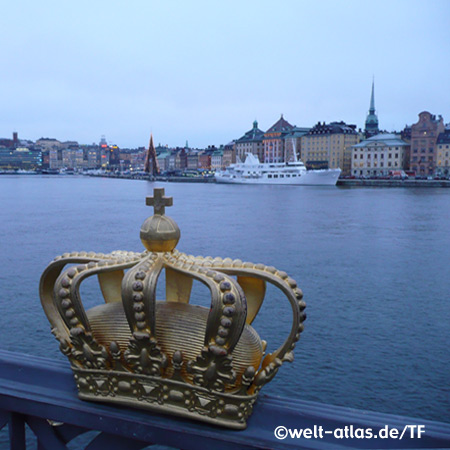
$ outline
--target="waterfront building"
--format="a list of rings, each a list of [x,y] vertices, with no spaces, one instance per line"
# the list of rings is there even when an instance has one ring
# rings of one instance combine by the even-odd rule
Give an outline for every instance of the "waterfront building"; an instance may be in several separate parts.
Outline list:
[[[263,140],[264,132],[258,128],[258,123],[256,119],[253,123],[253,128],[245,133],[243,136],[235,141],[235,149],[237,157],[243,162],[247,153],[251,153],[257,156],[262,163],[264,160],[264,149]]]
[[[68,168],[74,169],[87,167],[87,161],[84,160],[84,154],[83,150],[79,149],[63,149],[62,152],[62,166]]]
[[[301,137],[301,152],[302,160],[308,168],[316,169],[339,168],[342,170],[342,175],[350,175],[351,169],[351,162],[352,146],[358,143],[360,139],[359,135],[356,130],[356,125],[352,125],[342,122],[332,122],[328,124],[319,122],[307,133]]]
[[[141,147],[140,147],[138,152],[132,154],[131,157],[131,163],[132,169],[136,171],[140,171],[144,170],[145,160],[147,152],[145,148]]]
[[[181,170],[185,170],[187,167],[187,154],[185,148],[180,149],[177,149],[175,155],[175,169]]]
[[[294,161],[294,150],[297,155],[297,159],[302,160],[301,143],[301,137],[305,135],[305,134],[309,132],[310,128],[300,127],[294,126],[294,128],[285,136],[284,141],[285,150],[284,159],[286,161]]]
[[[200,169],[207,170],[211,170],[211,152],[206,150],[201,152],[198,155],[198,168]]]
[[[211,170],[221,170],[223,167],[223,148],[219,148],[214,151],[211,155]]]
[[[48,151],[49,157],[49,165],[50,169],[59,169],[63,167],[62,157],[61,152],[61,150],[52,149]]]
[[[41,168],[46,169],[47,169],[50,167],[49,152],[47,151],[41,151],[42,157],[42,164]]]
[[[376,114],[375,106],[374,93],[374,79],[372,85],[371,97],[369,111],[365,123],[365,139],[369,138],[379,133],[379,129],[378,118]]]
[[[191,150],[187,156],[187,169],[196,170],[198,169],[198,153],[197,151],[193,151]]]
[[[101,145],[100,152],[100,164],[102,169],[106,169],[109,167],[110,163],[110,152],[107,146],[108,145]]]
[[[176,154],[174,150],[172,149],[170,153],[170,155],[168,159],[169,164],[168,166],[168,170],[172,170],[171,171],[175,170],[176,166]]]
[[[20,147],[16,148],[0,148],[0,168],[5,169],[18,169],[31,170],[40,168],[42,164],[42,154],[40,150],[35,150],[24,147]]]
[[[265,132],[263,137],[264,153],[264,162],[269,163],[277,163],[285,161],[285,138],[295,126],[292,125],[283,118],[283,114],[282,113],[280,119]]]
[[[98,167],[100,163],[100,159],[99,148],[97,147],[89,147],[86,149],[87,157],[87,164],[88,168],[93,169],[97,168]]]
[[[437,148],[436,171],[437,176],[443,176],[448,177],[450,174],[450,130],[446,129],[444,132],[439,134],[437,140]]]
[[[164,149],[158,152],[156,158],[157,160],[158,166],[160,170],[161,171],[165,171],[169,170],[169,163],[170,157],[171,155],[169,150],[168,149]]]
[[[445,131],[442,115],[437,117],[426,111],[419,113],[419,121],[411,126],[411,142],[410,165],[410,169],[420,176],[433,176],[436,170],[436,145],[439,134]]]
[[[408,168],[410,147],[408,143],[401,139],[401,136],[396,134],[378,134],[352,146],[352,153],[351,174],[358,177],[384,176],[388,176],[391,172],[404,170]]]
[[[225,168],[232,164],[236,162],[235,142],[231,140],[231,142],[225,145],[223,149],[222,162],[223,167]]]

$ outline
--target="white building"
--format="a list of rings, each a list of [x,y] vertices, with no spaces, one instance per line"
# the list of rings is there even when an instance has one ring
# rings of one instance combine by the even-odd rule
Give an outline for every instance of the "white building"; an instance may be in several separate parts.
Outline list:
[[[388,176],[390,172],[408,169],[409,160],[410,144],[402,140],[399,135],[393,134],[378,134],[357,144],[352,146],[351,170],[351,174],[356,177],[367,176]]]

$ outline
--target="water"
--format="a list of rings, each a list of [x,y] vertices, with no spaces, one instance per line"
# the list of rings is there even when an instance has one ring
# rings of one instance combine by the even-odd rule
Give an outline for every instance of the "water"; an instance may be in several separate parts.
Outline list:
[[[143,201],[155,186],[165,186],[166,194],[174,197],[174,206],[165,211],[180,225],[182,236],[177,248],[187,253],[235,258],[268,264],[287,271],[304,290],[308,316],[302,337],[296,348],[294,364],[284,364],[275,380],[264,388],[265,393],[450,422],[450,326],[449,290],[450,284],[450,189],[399,189],[295,187],[291,186],[243,186],[204,184],[182,184],[78,177],[0,176],[0,293],[0,348],[65,360],[52,336],[38,297],[38,282],[43,269],[53,257],[66,251],[83,250],[106,252],[118,249],[142,251],[139,235],[140,224],[153,212]],[[261,337],[269,342],[269,350],[281,344],[290,327],[289,304],[277,291],[271,290],[254,325]],[[85,290],[88,306],[95,303],[94,286],[89,284]],[[202,289],[196,291],[193,302],[208,304]]]

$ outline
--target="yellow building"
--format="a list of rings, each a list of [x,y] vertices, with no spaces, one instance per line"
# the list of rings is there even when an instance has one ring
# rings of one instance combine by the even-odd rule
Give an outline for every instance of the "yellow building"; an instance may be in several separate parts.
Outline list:
[[[360,138],[356,130],[356,125],[349,125],[342,122],[332,122],[328,124],[318,122],[308,133],[301,137],[301,156],[303,161],[307,167],[318,169],[327,168],[340,168],[343,175],[350,175],[351,167],[351,158],[352,146],[358,143]]]
[[[436,175],[441,176],[449,177],[450,173],[450,130],[446,129],[445,132],[439,134],[436,145],[437,149],[436,168]]]

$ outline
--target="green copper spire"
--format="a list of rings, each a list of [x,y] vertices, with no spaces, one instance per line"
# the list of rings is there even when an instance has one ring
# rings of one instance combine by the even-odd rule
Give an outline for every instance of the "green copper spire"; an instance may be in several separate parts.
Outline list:
[[[370,105],[369,111],[365,123],[365,131],[366,139],[379,133],[378,120],[375,109],[374,90],[374,80],[373,78],[372,85]]]
[[[371,98],[370,105],[369,114],[375,115],[375,110],[374,93],[374,78],[372,84]]]

